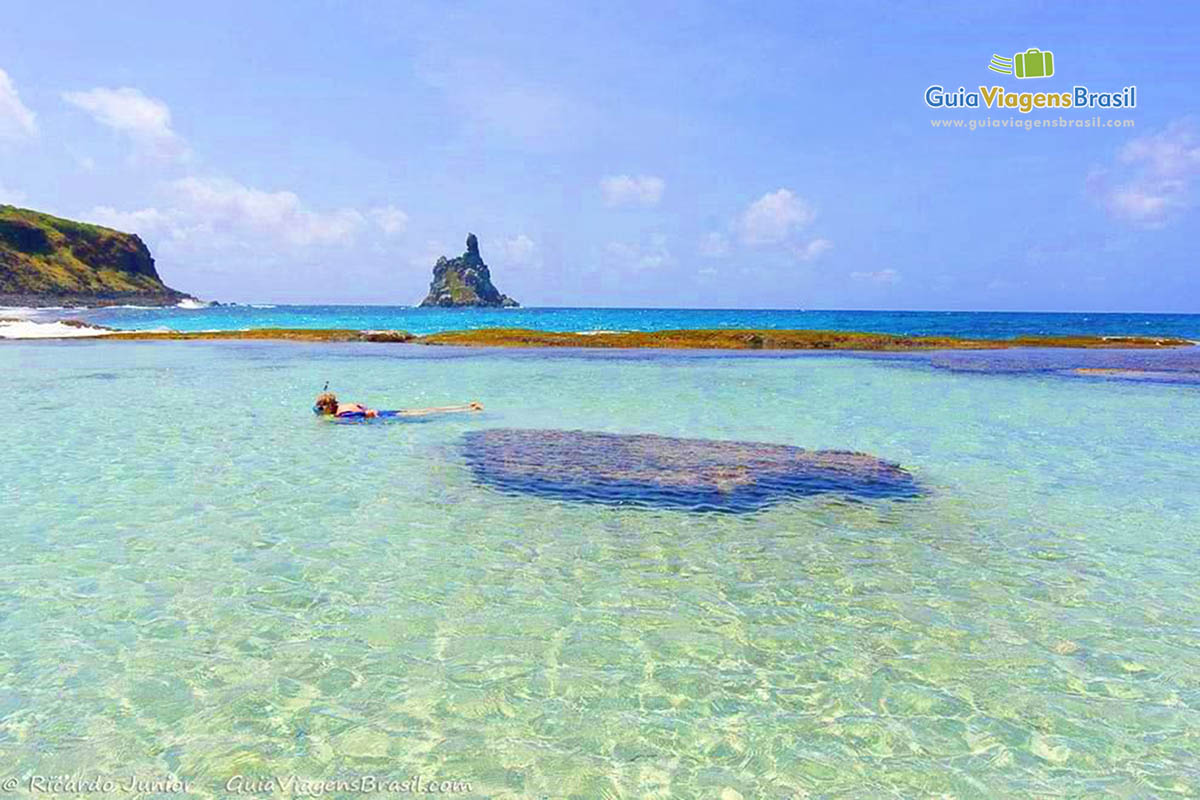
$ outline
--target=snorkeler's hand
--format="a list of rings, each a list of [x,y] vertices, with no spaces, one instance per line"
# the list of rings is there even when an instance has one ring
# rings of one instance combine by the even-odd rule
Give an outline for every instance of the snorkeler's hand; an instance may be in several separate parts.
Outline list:
[[[483,411],[483,405],[477,401],[473,401],[468,404],[469,410],[474,411]]]

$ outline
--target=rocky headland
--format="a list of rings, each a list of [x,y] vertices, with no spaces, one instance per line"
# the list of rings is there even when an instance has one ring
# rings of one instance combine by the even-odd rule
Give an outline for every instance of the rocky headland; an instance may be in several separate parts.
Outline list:
[[[32,307],[80,305],[95,306],[121,304],[144,305],[172,305],[193,297],[164,285],[157,272],[150,251],[138,236],[95,225],[59,218],[40,212],[0,204],[0,306],[23,306]]]

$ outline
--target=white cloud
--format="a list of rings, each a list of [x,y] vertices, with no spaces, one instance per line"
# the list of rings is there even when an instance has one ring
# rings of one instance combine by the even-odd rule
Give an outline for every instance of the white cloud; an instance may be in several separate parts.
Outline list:
[[[667,245],[665,235],[656,234],[645,243],[633,243],[614,241],[605,244],[605,253],[614,268],[621,269],[631,268],[638,271],[663,267],[674,263],[674,259]]]
[[[711,258],[721,258],[728,255],[731,250],[729,238],[724,234],[720,232],[709,232],[702,238],[698,247],[699,253],[703,256]]]
[[[749,206],[738,220],[737,227],[742,243],[753,246],[780,243],[812,222],[815,217],[815,211],[807,201],[784,187],[764,195]]]
[[[290,191],[271,192],[244,186],[231,180],[188,177],[173,183],[173,190],[180,202],[180,211],[203,223],[224,229],[261,233],[294,245],[331,244],[347,243],[364,227],[366,220],[362,213],[353,209],[343,209],[321,213],[304,208],[298,196]]]
[[[872,283],[878,285],[893,285],[899,282],[901,278],[900,274],[897,270],[890,268],[868,272],[851,272],[850,277],[857,281]]]
[[[1125,163],[1145,163],[1154,174],[1169,176],[1174,175],[1194,175],[1200,168],[1200,146],[1193,121],[1181,121],[1172,122],[1163,132],[1135,139],[1126,144],[1119,154],[1120,160]]]
[[[816,238],[797,248],[796,252],[797,256],[801,261],[808,262],[814,261],[833,248],[833,242],[828,239],[822,238]]]
[[[639,176],[615,175],[602,178],[600,184],[605,204],[609,206],[637,205],[649,207],[659,204],[665,189],[665,181],[660,177],[643,175]]]
[[[730,222],[726,229],[710,231],[701,238],[697,250],[702,257],[723,258],[733,251],[735,242],[744,247],[775,247],[793,254],[799,261],[810,262],[818,259],[833,247],[833,242],[827,238],[817,237],[806,240],[801,238],[801,232],[812,223],[816,215],[815,208],[807,201],[785,187],[765,194],[753,202]]]
[[[62,95],[65,101],[87,112],[98,122],[130,137],[142,152],[154,157],[168,160],[188,158],[189,152],[186,142],[172,130],[170,109],[164,102],[147,96],[136,88],[125,87],[117,89],[98,87],[87,91],[67,92]]]
[[[1115,169],[1095,172],[1089,177],[1089,188],[1095,193],[1112,216],[1133,224],[1145,227],[1162,227],[1194,204],[1194,183],[1200,175],[1200,140],[1193,120],[1174,121],[1160,132],[1133,139],[1119,151]]]
[[[1168,214],[1176,204],[1178,199],[1174,189],[1162,186],[1150,187],[1127,186],[1111,190],[1107,199],[1109,210],[1115,215],[1127,220],[1152,226],[1162,224]]]
[[[94,208],[90,216],[102,224],[152,237],[165,239],[199,249],[238,249],[250,252],[283,246],[302,248],[313,246],[348,245],[371,228],[372,219],[383,235],[395,235],[407,222],[407,215],[399,209],[389,206],[363,212],[352,208],[318,211],[307,208],[295,193],[287,191],[272,192],[246,186],[228,179],[188,177],[168,184],[166,194],[169,203],[163,208],[148,208],[126,212],[107,207]]]
[[[394,206],[390,205],[373,209],[369,212],[371,217],[382,231],[389,236],[403,234],[407,228],[409,217],[404,211]]]
[[[37,134],[36,115],[23,104],[11,79],[5,71],[0,68],[0,139],[9,139],[16,140],[28,138]]]
[[[520,234],[515,237],[500,241],[499,248],[503,262],[509,266],[535,266],[540,264],[540,254],[536,244],[531,238],[524,234]]]
[[[97,206],[87,214],[88,218],[98,224],[121,231],[135,233],[144,237],[159,234],[173,234],[174,223],[170,214],[154,208],[149,208],[127,212],[107,206]]]

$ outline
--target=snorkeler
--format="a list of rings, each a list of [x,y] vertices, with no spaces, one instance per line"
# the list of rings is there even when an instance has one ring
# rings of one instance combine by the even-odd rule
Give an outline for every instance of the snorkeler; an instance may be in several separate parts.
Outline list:
[[[314,410],[319,415],[343,418],[378,418],[382,413],[357,403],[339,403],[335,393],[324,391],[316,399]],[[444,413],[482,411],[484,407],[478,401],[460,405],[400,410],[382,412],[385,416],[394,417],[419,416]]]

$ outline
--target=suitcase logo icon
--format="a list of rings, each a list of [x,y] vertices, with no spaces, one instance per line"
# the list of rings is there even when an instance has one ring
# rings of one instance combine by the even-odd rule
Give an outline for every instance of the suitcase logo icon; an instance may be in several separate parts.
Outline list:
[[[992,71],[1004,74],[1014,75],[1019,79],[1050,77],[1054,75],[1054,60],[1052,51],[1043,51],[1037,48],[1029,48],[1026,52],[1016,54],[1011,58],[997,55],[993,55],[988,67]]]

